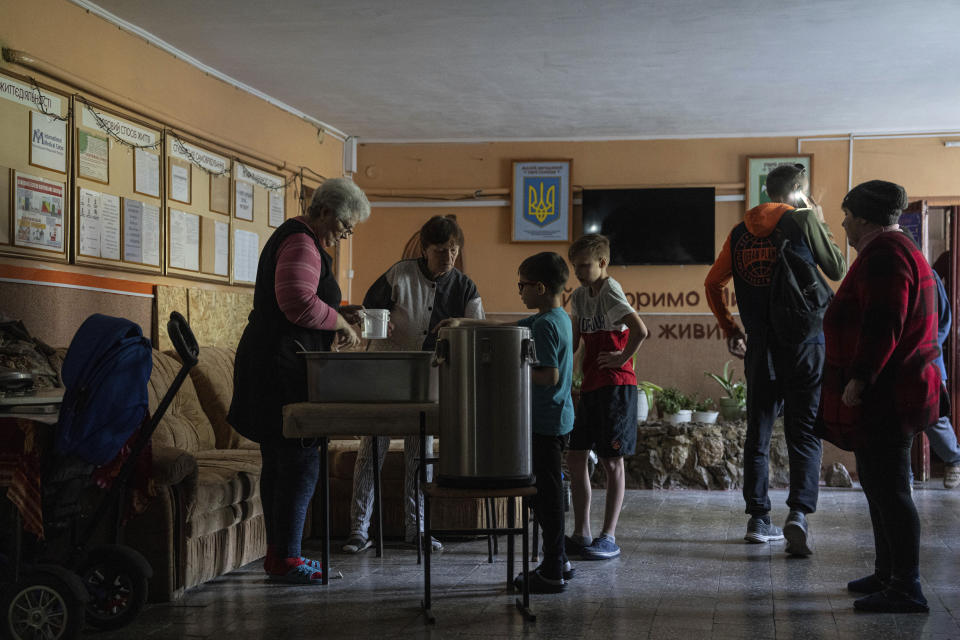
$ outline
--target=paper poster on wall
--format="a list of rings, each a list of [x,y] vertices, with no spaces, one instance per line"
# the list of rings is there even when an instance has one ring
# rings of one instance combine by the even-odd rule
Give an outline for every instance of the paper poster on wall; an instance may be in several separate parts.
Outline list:
[[[148,196],[159,197],[160,193],[160,156],[137,147],[134,151],[134,191]]]
[[[79,130],[77,139],[78,155],[78,176],[103,183],[109,183],[109,141],[107,137]]]
[[[215,255],[214,274],[226,276],[229,275],[228,265],[229,251],[229,226],[226,222],[215,221]]]
[[[143,256],[143,263],[148,265],[159,266],[160,262],[160,225],[159,206],[148,203],[142,203],[143,211],[141,245]]]
[[[101,197],[100,217],[101,239],[101,257],[107,259],[120,260],[120,198],[114,195],[103,193]]]
[[[268,224],[272,227],[278,227],[283,223],[285,215],[284,208],[284,192],[280,190],[270,190],[269,195],[269,209]]]
[[[64,246],[63,241],[64,225],[63,227],[64,184],[17,172],[15,176],[15,200],[14,245],[61,252]]]
[[[170,199],[187,204],[191,204],[190,177],[190,167],[175,163],[171,161],[170,166]]]
[[[79,220],[79,254],[85,256],[100,257],[101,253],[100,246],[100,193],[95,191],[81,188],[79,192],[78,204]]]
[[[170,267],[194,271],[199,271],[200,228],[199,223],[199,216],[176,210],[171,208],[170,213]]]
[[[256,281],[259,245],[259,237],[257,233],[238,229],[234,229],[234,281],[252,283]]]
[[[230,211],[230,180],[229,176],[219,176],[211,174],[209,177],[210,181],[210,202],[209,207],[211,211],[229,215]]]
[[[67,134],[66,121],[51,117],[35,111],[30,111],[31,130],[30,135],[30,153],[29,164],[53,170],[62,173],[66,173],[67,153],[66,138]]]
[[[236,204],[236,217],[240,219],[249,220],[253,220],[254,204],[253,206],[254,190],[253,184],[241,181],[236,181],[236,192],[235,196]]]
[[[143,263],[142,241],[143,229],[143,207],[140,201],[125,198],[123,208],[124,234],[123,259],[128,262]]]

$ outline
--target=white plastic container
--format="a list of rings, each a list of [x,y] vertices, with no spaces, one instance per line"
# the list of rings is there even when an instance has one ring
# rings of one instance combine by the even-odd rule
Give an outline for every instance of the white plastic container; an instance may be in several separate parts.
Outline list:
[[[365,309],[363,312],[363,325],[362,338],[369,339],[386,339],[388,336],[388,325],[390,314],[389,310],[385,309]]]
[[[667,414],[664,418],[668,423],[675,424],[681,424],[691,422],[692,410],[681,410],[673,414]]]

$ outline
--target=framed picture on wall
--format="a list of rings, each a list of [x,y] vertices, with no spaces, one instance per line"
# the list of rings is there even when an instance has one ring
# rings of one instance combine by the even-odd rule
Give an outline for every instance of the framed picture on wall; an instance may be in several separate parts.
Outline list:
[[[812,183],[812,171],[813,155],[801,155],[799,156],[748,156],[746,162],[746,186],[745,190],[746,210],[771,201],[766,190],[766,177],[775,167],[785,164],[803,165],[811,185]],[[806,195],[809,196],[811,188],[808,184]]]
[[[512,217],[512,242],[566,242],[570,239],[572,191],[571,179],[572,159],[558,160],[513,161]]]

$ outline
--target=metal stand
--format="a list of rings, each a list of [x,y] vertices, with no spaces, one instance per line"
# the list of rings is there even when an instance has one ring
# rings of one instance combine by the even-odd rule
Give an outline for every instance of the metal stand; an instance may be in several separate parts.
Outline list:
[[[533,622],[537,618],[529,609],[529,582],[526,578],[530,572],[529,555],[529,544],[530,498],[536,494],[536,487],[485,489],[467,489],[440,487],[433,484],[425,484],[423,492],[424,496],[424,536],[428,541],[433,534],[444,535],[507,535],[507,592],[514,592],[514,561],[515,543],[514,536],[522,535],[522,569],[524,578],[521,598],[515,600],[516,606],[526,620]],[[508,519],[506,527],[491,527],[472,529],[444,530],[433,530],[431,526],[430,503],[434,497],[449,498],[471,498],[485,500],[500,497],[508,498]],[[424,544],[424,597],[421,603],[427,625],[435,623],[431,605],[432,600],[431,585],[431,545]],[[515,498],[521,498],[521,528],[516,526]]]

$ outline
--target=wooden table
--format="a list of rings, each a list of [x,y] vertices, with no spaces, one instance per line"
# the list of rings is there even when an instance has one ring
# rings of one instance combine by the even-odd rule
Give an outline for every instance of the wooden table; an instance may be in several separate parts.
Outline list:
[[[437,403],[324,403],[306,402],[286,405],[283,410],[283,433],[286,438],[301,438],[318,439],[320,448],[320,470],[322,509],[322,584],[329,584],[330,534],[329,475],[328,445],[329,439],[340,439],[361,436],[385,436],[396,437],[419,435],[421,439],[421,456],[426,457],[423,448],[427,435],[439,435],[439,412]],[[374,507],[376,524],[377,556],[382,556],[383,546],[380,486],[380,472],[376,439],[374,438],[373,448],[374,472]],[[420,464],[421,482],[426,483],[426,465]]]

